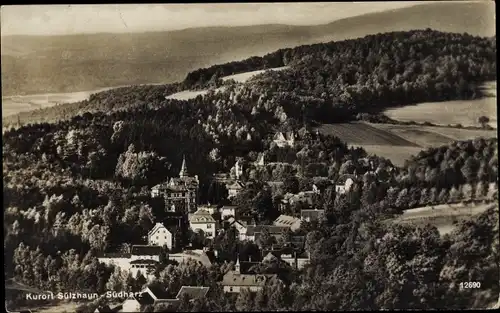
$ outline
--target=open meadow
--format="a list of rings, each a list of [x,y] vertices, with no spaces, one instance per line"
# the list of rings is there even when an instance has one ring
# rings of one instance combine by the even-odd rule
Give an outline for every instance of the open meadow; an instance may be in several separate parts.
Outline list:
[[[473,204],[469,205],[463,204],[447,204],[423,207],[407,210],[400,216],[390,220],[392,223],[407,224],[422,226],[429,224],[433,225],[437,227],[441,235],[443,235],[451,232],[460,221],[468,220],[473,216],[477,215],[487,210],[492,207],[498,207],[498,204],[486,204],[482,203],[480,204]]]
[[[243,83],[247,81],[251,78],[259,74],[263,73],[267,71],[279,71],[284,70],[288,68],[288,66],[283,66],[285,67],[272,68],[264,70],[251,71],[249,72],[241,73],[227,76],[220,78],[224,81],[231,80],[235,80],[236,82]]]
[[[487,116],[490,120],[489,125],[495,129],[497,126],[497,113],[496,82],[488,82],[483,88],[487,94],[487,96],[479,99],[454,101],[436,102],[421,103],[416,105],[411,105],[387,110],[383,113],[394,120],[403,121],[428,122],[438,125],[460,124],[464,126],[480,126],[478,119],[481,116]]]
[[[432,147],[450,144],[451,142],[459,140],[469,140],[481,137],[486,138],[492,138],[497,137],[497,130],[468,129],[447,127],[431,126],[409,125],[379,124],[369,124],[372,126],[381,130],[390,132],[421,147]]]

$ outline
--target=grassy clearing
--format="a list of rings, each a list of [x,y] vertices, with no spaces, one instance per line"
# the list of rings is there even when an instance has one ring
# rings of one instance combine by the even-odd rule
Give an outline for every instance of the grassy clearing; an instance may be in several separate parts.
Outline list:
[[[430,102],[393,109],[389,109],[384,112],[390,118],[401,121],[429,122],[438,125],[461,124],[465,126],[481,126],[478,122],[478,118],[483,115],[490,118],[490,126],[497,128],[497,109],[496,86],[496,82],[490,82],[485,84],[483,88],[489,96],[480,99],[463,101]]]
[[[377,145],[352,145],[355,146],[360,146],[366,150],[368,154],[372,155],[376,155],[390,160],[396,166],[403,166],[406,160],[408,160],[411,156],[416,155],[423,149],[421,147],[409,146],[399,146]]]
[[[429,206],[407,210],[400,216],[390,220],[392,223],[409,224],[417,226],[423,226],[429,224],[436,226],[442,235],[449,233],[454,229],[456,224],[465,220],[469,220],[474,216],[482,213],[492,207],[498,207],[498,204],[487,204],[481,203],[476,205],[452,204],[446,204],[434,206]]]
[[[377,124],[369,124],[372,126],[382,130],[390,132],[422,147],[432,147],[450,144],[451,142],[459,140],[468,140],[481,137],[486,138],[492,138],[497,137],[497,130],[479,130],[445,127],[429,126],[407,125]]]
[[[232,79],[236,81],[236,82],[243,83],[250,79],[251,78],[259,74],[263,73],[267,71],[278,71],[283,70],[289,68],[286,66],[283,67],[266,69],[267,70],[260,70],[242,73],[231,75],[220,78],[224,81]]]
[[[397,135],[387,131],[372,126],[366,123],[358,122],[351,123],[325,124],[319,127],[319,131],[324,134],[332,135],[338,137],[343,141],[351,145],[374,145],[397,146],[404,146],[417,147],[416,144],[404,139]]]

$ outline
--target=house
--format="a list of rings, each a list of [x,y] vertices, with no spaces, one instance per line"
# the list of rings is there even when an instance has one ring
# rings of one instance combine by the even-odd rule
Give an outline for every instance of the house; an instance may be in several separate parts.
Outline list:
[[[244,288],[252,292],[257,292],[263,288],[269,281],[273,279],[277,279],[277,274],[242,274],[240,271],[240,264],[238,259],[233,270],[228,271],[223,277],[221,284],[225,293],[240,293]]]
[[[196,211],[197,205],[199,183],[198,176],[190,177],[187,170],[185,159],[184,157],[178,178],[171,178],[168,183],[159,184],[153,187],[151,191],[152,198],[161,197],[164,199],[166,211],[177,210],[174,212],[180,212],[184,214]]]
[[[273,225],[278,226],[286,227],[290,228],[291,232],[299,229],[301,224],[301,220],[292,216],[281,214],[273,223]]]
[[[180,253],[170,254],[169,253],[167,257],[169,261],[175,261],[179,263],[187,262],[189,260],[194,260],[200,263],[206,267],[211,267],[214,262],[215,262],[217,257],[217,253],[208,251],[200,250],[187,250]]]
[[[134,297],[129,297],[129,298],[125,300],[122,304],[122,309],[117,312],[121,312],[128,313],[137,312],[141,312],[141,307],[142,305],[140,301]]]
[[[155,255],[148,255],[136,254],[139,252],[135,251],[133,256],[130,254],[112,253],[114,254],[104,254],[98,257],[99,262],[104,264],[111,265],[118,267],[123,270],[131,273],[134,278],[140,273],[150,280],[154,278],[152,271],[159,263],[159,254],[157,258]],[[162,249],[158,245],[157,248]]]
[[[297,253],[296,251],[292,253],[284,253],[280,254],[280,259],[287,263],[294,268],[299,270],[305,267],[310,261],[310,257],[308,253],[307,252]]]
[[[228,191],[228,199],[232,199],[242,191],[244,187],[244,185],[242,182],[238,181],[234,181],[226,185],[226,187]]]
[[[345,174],[346,175],[341,175],[337,180],[335,184],[335,189],[336,193],[342,194],[349,191],[357,179],[357,175]]]
[[[233,206],[225,205],[227,206],[223,206],[220,210],[221,215],[221,219],[223,219],[226,217],[235,217],[236,215],[237,206]]]
[[[233,178],[238,181],[239,179],[240,181],[241,176],[243,173],[243,167],[239,160],[237,160],[234,166],[231,168],[230,173]]]
[[[197,232],[202,231],[205,237],[211,239],[215,238],[216,234],[216,225],[217,225],[216,221],[208,211],[203,210],[199,210],[194,213],[189,215],[189,221],[190,227],[193,231]]]
[[[301,215],[300,219],[304,221],[310,222],[316,220],[320,220],[324,215],[324,210],[315,208],[316,209],[302,209],[300,215],[301,213]]]
[[[171,250],[173,245],[173,234],[161,223],[156,223],[154,227],[148,232],[148,244],[154,246],[167,246],[168,249]]]
[[[131,247],[130,258],[132,260],[140,260],[138,259],[147,260],[154,260],[158,262],[159,262],[162,249],[160,246],[150,245],[134,245]]]
[[[279,205],[280,211],[284,211],[288,209],[291,206],[297,203],[301,203],[303,205],[307,207],[312,207],[314,204],[314,197],[318,194],[314,191],[306,191],[304,192],[299,192],[298,194],[286,193],[281,201]]]
[[[292,132],[288,132],[284,133],[283,132],[279,132],[274,135],[273,140],[277,145],[279,148],[288,146],[292,147],[295,145],[295,141],[297,137],[296,133]]]
[[[245,234],[247,231],[247,227],[246,223],[243,222],[235,219],[234,217],[230,217],[227,221],[230,227],[235,227],[238,232],[238,234]]]
[[[246,232],[244,233],[239,233],[239,239],[242,241],[247,240],[252,241],[256,241],[260,236],[264,230],[267,230],[269,234],[277,239],[279,239],[282,235],[283,231],[289,228],[289,227],[278,226],[272,225],[247,225],[246,228]]]
[[[183,299],[181,298],[186,297],[190,299],[190,301],[203,298],[208,294],[210,288],[209,287],[189,286],[182,286],[178,293],[176,297],[176,299]]]
[[[206,204],[208,205],[200,205],[198,208],[198,210],[205,211],[212,215],[218,212],[218,206],[216,205]]]
[[[258,167],[264,167],[266,165],[265,160],[265,155],[266,154],[263,153],[259,154],[259,155],[257,159],[254,163],[255,166]]]

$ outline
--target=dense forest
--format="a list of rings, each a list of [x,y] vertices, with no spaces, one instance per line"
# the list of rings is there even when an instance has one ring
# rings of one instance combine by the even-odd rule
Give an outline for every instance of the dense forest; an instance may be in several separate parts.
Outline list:
[[[338,138],[314,133],[311,128],[312,121],[343,121],[356,118],[356,114],[414,102],[478,97],[475,86],[496,76],[496,40],[460,34],[447,34],[428,30],[380,34],[359,39],[282,50],[265,57],[200,70],[189,74],[185,81],[176,85],[123,88],[93,95],[89,101],[67,107],[61,106],[43,111],[68,118],[55,122],[27,123],[19,128],[6,131],[3,136],[4,244],[6,256],[5,272],[7,277],[44,290],[69,291],[139,290],[145,283],[144,277],[134,277],[98,263],[96,256],[100,253],[121,251],[128,244],[138,244],[156,222],[161,221],[162,208],[150,199],[150,187],[178,174],[185,155],[189,173],[200,177],[200,203],[224,202],[211,178],[216,173],[229,171],[238,159],[245,169],[241,179],[249,185],[234,199],[243,212],[259,223],[270,223],[279,213],[279,202],[287,192],[307,191],[320,181],[333,181],[345,174],[356,174],[360,178],[349,192],[339,195],[331,185],[315,199],[314,207],[326,209],[325,219],[305,224],[302,230],[312,261],[304,270],[297,272],[280,264],[261,265],[256,271],[279,273],[284,285],[277,281],[255,295],[243,292],[236,298],[224,297],[216,283],[236,259],[236,252],[263,250],[273,243],[270,237],[256,243],[238,242],[230,230],[207,242],[188,233],[182,243],[201,241],[222,251],[221,262],[209,270],[195,263],[163,265],[157,269],[156,282],[177,291],[180,285],[210,286],[215,293],[204,301],[183,302],[183,309],[201,311],[388,309],[415,308],[483,308],[498,298],[498,207],[492,208],[473,221],[463,222],[451,235],[442,237],[436,228],[395,225],[387,226],[382,222],[415,207],[472,200],[496,202],[498,185],[498,140],[486,138],[464,141],[422,151],[399,168],[386,159],[367,154],[362,148],[350,148]],[[263,73],[244,84],[228,82],[220,92],[214,91],[187,101],[165,99],[166,95],[187,88],[221,87],[220,77],[237,72],[287,65],[287,71]],[[276,131],[295,131],[298,142],[292,147],[278,147],[272,139]],[[481,281],[482,290],[463,290],[456,284],[461,281]],[[302,204],[297,203],[286,214],[298,215]],[[266,188],[267,182],[282,182],[282,188]],[[262,154],[267,162],[263,167],[254,164]],[[82,308],[82,312],[94,312],[94,304]]]
[[[223,85],[221,77],[238,73],[284,66],[288,66],[289,70],[264,72],[244,84],[252,93],[265,95],[273,102],[282,107],[287,114],[301,120],[305,117],[322,122],[353,120],[357,113],[378,112],[385,108],[425,102],[476,98],[482,95],[480,88],[481,83],[496,79],[496,38],[482,38],[465,34],[443,33],[428,29],[370,35],[362,38],[282,49],[261,57],[254,57],[241,61],[217,65],[191,72],[181,84],[127,87],[101,92],[82,102],[69,105],[64,105],[20,114],[21,123],[25,124],[34,121],[51,121],[78,115],[82,111],[102,111],[119,110],[141,106],[166,106],[170,103],[164,97],[179,91],[184,90],[213,88]],[[17,117],[10,117],[4,121],[11,125],[17,121]]]

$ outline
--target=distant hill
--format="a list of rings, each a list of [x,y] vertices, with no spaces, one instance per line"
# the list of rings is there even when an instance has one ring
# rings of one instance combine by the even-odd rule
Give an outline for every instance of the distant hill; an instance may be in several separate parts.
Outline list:
[[[184,79],[187,73],[196,69],[212,65],[262,55],[283,48],[313,43],[362,37],[366,35],[399,30],[422,29],[429,28],[446,32],[464,32],[481,36],[495,36],[494,2],[476,2],[474,3],[432,3],[388,11],[363,15],[336,21],[325,25],[313,26],[265,25],[238,27],[216,27],[189,29],[177,31],[125,34],[103,34],[60,36],[2,36],[1,52],[2,56],[2,96],[8,95],[89,90],[112,86],[149,83],[168,83]]]

